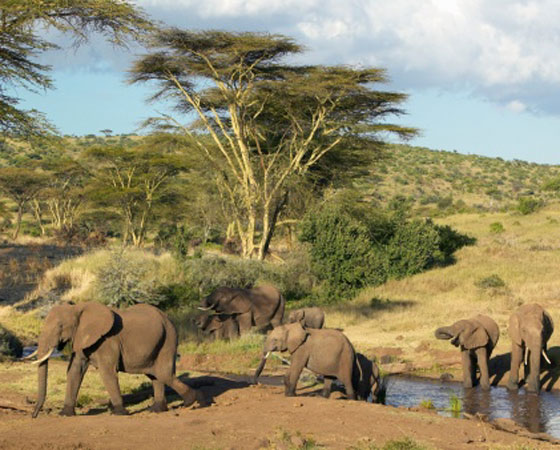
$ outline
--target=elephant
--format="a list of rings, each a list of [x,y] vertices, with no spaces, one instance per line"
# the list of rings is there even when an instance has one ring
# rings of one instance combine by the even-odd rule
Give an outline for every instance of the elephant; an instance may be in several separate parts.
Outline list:
[[[324,375],[324,386],[322,394],[327,399],[330,395],[332,383],[335,378],[344,384],[347,397],[355,400],[356,396],[352,382],[355,359],[355,352],[351,343],[342,332],[332,329],[316,329],[304,328],[298,322],[279,326],[270,331],[266,339],[264,346],[263,356],[254,376],[255,384],[265,365],[267,359],[271,352],[277,351],[282,352],[288,351],[291,355],[291,364],[284,378],[285,396],[294,396],[299,377],[303,369],[307,368],[319,375]]]
[[[299,322],[304,328],[312,328],[319,329],[323,328],[325,318],[325,314],[320,308],[316,307],[309,307],[307,308],[303,308],[291,311],[288,318],[288,322],[291,323]]]
[[[197,325],[203,334],[210,336],[211,339],[226,339],[231,340],[239,337],[239,325],[235,316],[232,316],[224,314],[203,314],[197,318]]]
[[[519,388],[519,368],[523,360],[525,365],[524,376],[527,380],[527,392],[538,393],[540,388],[541,353],[549,364],[552,364],[546,353],[547,342],[553,333],[554,328],[553,321],[549,313],[545,311],[541,305],[535,303],[522,305],[510,316],[508,332],[512,343],[512,350],[509,380],[507,386],[511,391]]]
[[[48,360],[55,349],[62,349],[66,343],[71,341],[72,351],[67,371],[67,380],[64,406],[60,414],[66,416],[75,415],[75,408],[78,392],[84,376],[90,363],[99,370],[102,381],[110,396],[114,414],[121,415],[129,414],[124,407],[118,381],[118,372],[145,374],[153,381],[154,401],[151,411],[158,412],[168,410],[165,395],[165,385],[171,387],[182,397],[185,406],[192,405],[196,399],[201,404],[203,400],[201,393],[182,383],[175,375],[175,360],[177,352],[177,333],[174,326],[163,312],[153,306],[145,304],[134,305],[123,311],[115,310],[96,302],[85,302],[78,304],[62,304],[54,306],[47,315],[39,337],[37,351],[27,358],[37,355],[38,373],[38,398],[32,417],[36,418],[45,401],[47,384]]]
[[[199,309],[206,311],[213,310],[218,314],[235,315],[239,326],[240,335],[248,333],[253,326],[260,330],[264,331],[281,325],[283,319],[285,306],[285,300],[279,291],[273,285],[263,285],[248,289],[224,287],[219,287],[201,301]]]
[[[353,384],[357,399],[367,401],[371,394],[372,402],[375,403],[378,401],[380,389],[381,389],[379,368],[375,362],[371,360],[361,353],[357,352],[355,356],[355,364],[353,370]]]
[[[437,339],[450,339],[453,345],[460,348],[462,357],[463,377],[463,384],[465,388],[472,388],[476,381],[476,367],[477,363],[480,370],[480,384],[482,389],[486,390],[490,389],[488,362],[493,351],[499,339],[499,328],[495,321],[486,315],[479,314],[469,319],[460,320],[449,326],[439,328],[434,332]]]

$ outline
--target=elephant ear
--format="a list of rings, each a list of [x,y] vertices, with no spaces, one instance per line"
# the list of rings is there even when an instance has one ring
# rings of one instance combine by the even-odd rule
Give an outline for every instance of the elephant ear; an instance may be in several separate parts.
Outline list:
[[[547,311],[543,311],[544,319],[544,324],[546,332],[546,339],[548,340],[553,333],[554,329],[554,325],[553,320],[549,313]]]
[[[78,306],[79,311],[78,325],[74,336],[72,345],[75,352],[84,350],[93,345],[98,341],[112,329],[115,320],[114,314],[108,307],[96,302],[88,302]]]
[[[475,322],[472,322],[470,327],[461,333],[460,338],[460,342],[463,347],[469,350],[486,346],[489,340],[489,337],[486,331],[482,325]]]
[[[287,326],[287,330],[286,343],[289,353],[295,352],[300,345],[304,342],[308,335],[308,334],[298,321],[295,323]]]
[[[515,313],[510,316],[509,322],[508,333],[512,342],[519,346],[522,345],[522,340],[520,330],[520,322],[518,314]]]

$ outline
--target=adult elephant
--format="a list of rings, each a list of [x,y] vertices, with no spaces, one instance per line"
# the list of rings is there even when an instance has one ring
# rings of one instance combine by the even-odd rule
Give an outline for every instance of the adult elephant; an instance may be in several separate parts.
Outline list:
[[[212,339],[227,339],[229,340],[239,338],[239,325],[235,316],[223,314],[203,314],[197,318],[197,325],[201,332]]]
[[[219,287],[201,301],[199,308],[206,311],[213,310],[218,314],[235,315],[239,326],[239,330],[240,334],[245,334],[254,326],[260,330],[267,330],[281,325],[283,319],[285,306],[285,301],[278,289],[271,285],[263,285],[248,289],[224,287]]]
[[[253,382],[256,383],[265,365],[267,359],[271,352],[277,351],[282,352],[288,351],[291,355],[291,363],[284,379],[286,396],[295,396],[297,382],[303,369],[306,368],[324,377],[323,397],[329,398],[331,390],[332,383],[335,378],[344,384],[347,397],[355,400],[356,396],[352,382],[355,364],[355,352],[351,343],[342,332],[332,329],[304,329],[299,322],[287,324],[275,328],[268,335],[265,342],[261,362],[255,373]]]
[[[510,316],[508,332],[512,342],[512,350],[509,380],[507,386],[511,391],[519,388],[519,368],[523,360],[525,365],[524,375],[527,382],[526,390],[530,392],[538,393],[540,389],[541,354],[550,365],[546,350],[547,343],[553,332],[554,328],[553,321],[550,315],[541,305],[534,303],[523,305]]]
[[[488,316],[479,314],[469,319],[460,320],[449,326],[438,328],[435,333],[436,338],[450,340],[453,345],[460,348],[462,357],[463,373],[463,383],[465,388],[471,388],[475,384],[476,378],[476,368],[478,363],[480,371],[480,384],[482,388],[486,390],[490,388],[488,364],[489,359],[499,339],[499,328],[495,321]]]
[[[323,310],[317,307],[309,307],[305,308],[302,308],[291,311],[288,318],[288,322],[291,323],[299,322],[304,328],[313,328],[318,329],[323,328],[325,317]]]
[[[72,342],[72,352],[67,371],[66,395],[63,409],[59,414],[69,416],[74,415],[77,396],[81,383],[90,363],[99,370],[102,381],[110,396],[114,414],[123,415],[128,413],[124,406],[118,383],[118,372],[145,374],[153,381],[154,401],[151,411],[158,412],[167,410],[167,404],[164,392],[166,384],[174,390],[183,398],[185,406],[191,405],[199,397],[199,393],[178,380],[175,375],[175,362],[177,346],[177,334],[175,328],[164,313],[152,306],[143,304],[133,306],[123,311],[114,310],[94,301],[78,304],[64,304],[53,307],[47,316],[38,341],[38,349],[31,357],[37,355],[38,373],[38,398],[32,417],[37,416],[45,401],[47,384],[48,359],[56,348],[60,349],[68,342]]]

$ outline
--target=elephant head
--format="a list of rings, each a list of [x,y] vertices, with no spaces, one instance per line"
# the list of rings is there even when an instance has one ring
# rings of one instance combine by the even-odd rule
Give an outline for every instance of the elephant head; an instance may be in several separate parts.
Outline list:
[[[104,305],[94,302],[89,302],[76,305],[66,304],[53,307],[46,318],[38,340],[38,349],[32,356],[36,354],[38,359],[34,364],[39,364],[38,398],[34,412],[33,417],[37,416],[45,401],[47,384],[48,359],[56,348],[61,349],[67,342],[72,341],[72,352],[84,351],[95,344],[113,328],[115,317],[112,311]]]
[[[249,312],[251,310],[252,304],[247,295],[245,290],[241,289],[225,287],[220,287],[216,289],[209,295],[202,299],[199,309],[206,311],[211,310],[224,314],[241,314]]]
[[[288,318],[288,322],[290,323],[294,323],[298,322],[303,325],[305,322],[305,310],[303,309],[299,309],[297,310],[291,311]]]
[[[287,351],[291,353],[295,352],[305,341],[309,333],[303,328],[299,322],[283,325],[282,325],[273,329],[268,335],[265,342],[263,350],[263,356],[254,376],[253,381],[255,384],[263,369],[267,359],[273,351],[283,352]]]
[[[438,328],[435,333],[436,338],[441,339],[450,340],[453,345],[464,349],[471,350],[486,346],[489,342],[490,338],[487,332],[481,323],[473,320],[459,320],[450,326]]]

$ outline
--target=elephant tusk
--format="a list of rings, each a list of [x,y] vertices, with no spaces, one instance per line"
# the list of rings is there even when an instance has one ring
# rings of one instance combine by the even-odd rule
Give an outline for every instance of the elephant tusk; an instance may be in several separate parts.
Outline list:
[[[45,361],[51,356],[55,349],[53,346],[48,353],[41,358],[31,363],[36,365],[40,364]]]
[[[528,358],[529,350],[527,346],[525,349],[524,363],[525,367],[528,363]]]
[[[34,352],[29,355],[20,359],[24,360],[28,360],[36,356],[38,352],[38,350],[37,348]]]
[[[210,307],[205,307],[207,308],[199,306],[198,309],[203,311],[207,311],[213,309]]]
[[[552,363],[546,353],[544,349],[542,350],[542,354],[547,362],[548,362],[548,364],[552,365]]]
[[[264,357],[264,359],[268,359],[268,358],[272,352],[271,353],[270,351],[266,353]]]

